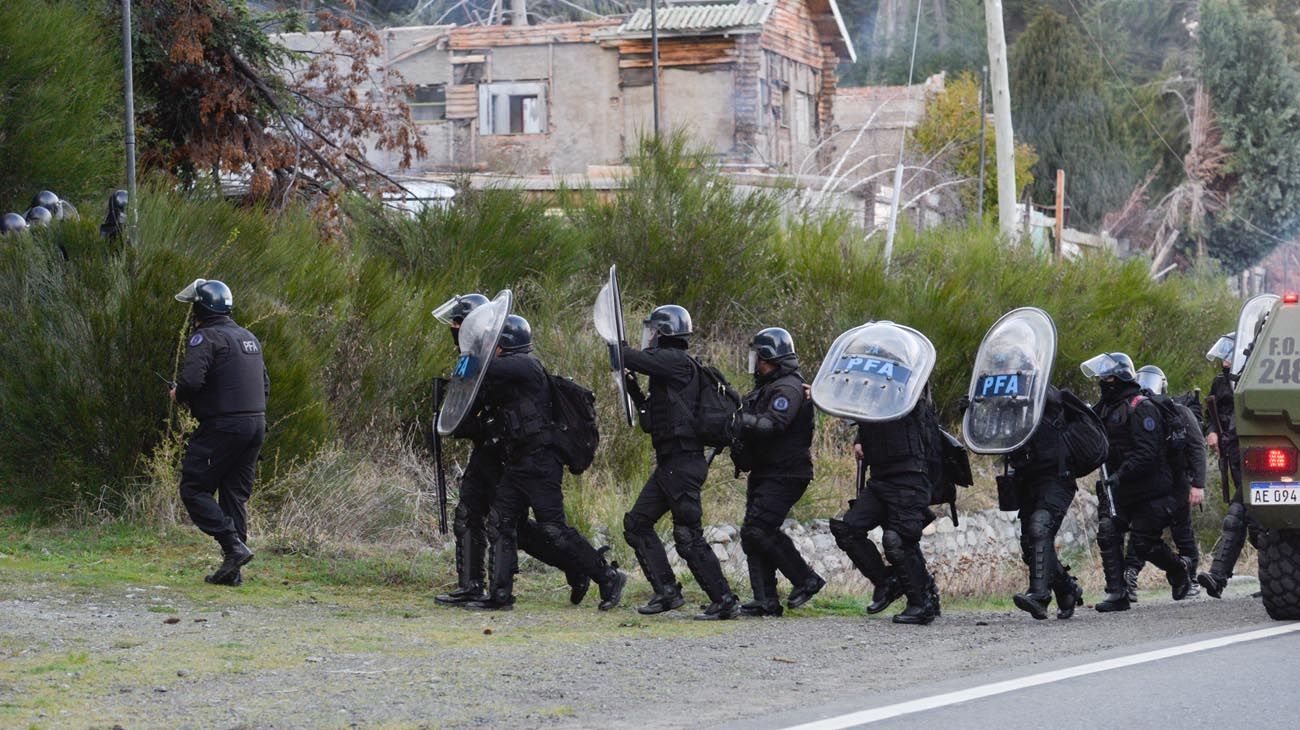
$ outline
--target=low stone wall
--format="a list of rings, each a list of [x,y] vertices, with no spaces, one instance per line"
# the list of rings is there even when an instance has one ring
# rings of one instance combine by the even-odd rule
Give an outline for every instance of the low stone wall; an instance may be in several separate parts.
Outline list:
[[[945,508],[934,508],[943,514],[926,529],[921,546],[928,562],[938,565],[954,565],[970,555],[989,562],[1020,562],[1020,527],[1015,513],[993,509],[959,514],[959,525],[954,526]],[[816,572],[831,582],[856,585],[862,580],[847,557],[836,545],[827,519],[817,519],[805,524],[787,519],[782,528]],[[1095,543],[1097,527],[1097,498],[1080,489],[1058,533],[1056,544],[1060,551],[1088,551]],[[747,561],[741,546],[738,525],[718,524],[705,528],[706,538],[727,572],[737,577],[747,576]],[[681,573],[686,567],[669,542],[668,554],[675,570]],[[869,535],[879,544],[881,530],[875,529]]]

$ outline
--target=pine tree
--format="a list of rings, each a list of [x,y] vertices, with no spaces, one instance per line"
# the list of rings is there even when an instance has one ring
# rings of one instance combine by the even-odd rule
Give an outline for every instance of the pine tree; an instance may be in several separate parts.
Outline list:
[[[1088,51],[1080,31],[1063,16],[1049,8],[1039,11],[1012,49],[1009,63],[1015,132],[1039,153],[1031,194],[1037,202],[1053,201],[1057,168],[1067,172],[1067,203],[1071,208],[1071,224],[1095,225],[1110,208],[1121,203],[1134,178],[1117,141],[1103,98],[1102,79],[1097,60]]]

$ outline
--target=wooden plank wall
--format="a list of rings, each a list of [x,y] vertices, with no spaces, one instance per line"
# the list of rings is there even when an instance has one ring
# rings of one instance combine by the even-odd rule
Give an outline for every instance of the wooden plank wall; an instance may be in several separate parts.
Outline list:
[[[459,27],[450,32],[450,48],[454,50],[478,49],[505,46],[545,45],[552,43],[587,43],[593,41],[593,34],[597,31],[617,26],[621,22],[616,19],[533,26],[508,26],[504,25]]]
[[[761,108],[761,76],[762,54],[759,38],[755,34],[738,37],[736,45],[738,58],[734,68],[735,110],[735,149],[738,154],[754,157],[759,154],[757,138],[760,127],[760,114],[765,114],[766,110]]]
[[[691,37],[687,38],[661,38],[659,45],[660,67],[676,67],[733,63],[738,57],[735,39],[727,37]],[[620,57],[619,68],[652,68],[652,49],[650,39],[628,39],[617,42]]]
[[[822,68],[824,60],[820,35],[805,0],[779,0],[765,24],[761,37],[763,48],[816,69]]]

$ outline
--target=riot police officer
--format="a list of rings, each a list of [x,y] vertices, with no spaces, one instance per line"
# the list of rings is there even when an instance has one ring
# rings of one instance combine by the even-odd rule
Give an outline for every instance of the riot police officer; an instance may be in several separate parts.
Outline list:
[[[825,586],[825,581],[810,568],[781,526],[790,509],[803,496],[812,477],[811,443],[814,430],[814,406],[804,393],[804,383],[791,335],[785,329],[773,327],[760,330],[750,341],[749,372],[755,376],[755,388],[744,397],[736,422],[737,437],[731,449],[737,471],[748,471],[745,517],[741,529],[741,541],[747,560],[754,600],[741,606],[740,613],[747,616],[781,616],[783,611],[777,592],[776,573],[779,569],[794,586],[786,604],[792,609],[803,605]]]
[[[1209,596],[1220,599],[1248,537],[1251,545],[1258,545],[1259,524],[1244,508],[1242,466],[1235,421],[1234,390],[1237,377],[1233,372],[1233,356],[1236,332],[1223,336],[1207,354],[1207,359],[1221,362],[1221,368],[1212,381],[1207,404],[1206,445],[1218,455],[1225,499],[1228,503],[1227,511],[1222,523],[1221,537],[1209,571],[1198,574],[1196,580]]]
[[[1178,413],[1186,440],[1182,472],[1173,474],[1173,492],[1175,507],[1170,533],[1179,557],[1186,564],[1189,576],[1195,575],[1199,561],[1199,550],[1192,522],[1191,508],[1203,503],[1206,474],[1206,452],[1198,418],[1183,401],[1169,396],[1167,379],[1162,369],[1154,365],[1145,365],[1137,370],[1137,378],[1143,394],[1154,399],[1164,399]],[[1136,601],[1137,578],[1145,564],[1137,555],[1136,547],[1130,537],[1125,556],[1125,582],[1129,600]],[[1187,597],[1192,597],[1199,594],[1198,586],[1191,584]]]
[[[259,340],[232,320],[233,298],[230,289],[221,281],[198,279],[175,296],[178,301],[190,303],[193,330],[171,396],[175,401],[188,406],[200,425],[189,439],[183,460],[179,489],[183,503],[196,526],[217,541],[223,550],[223,563],[205,579],[208,583],[237,586],[242,583],[241,568],[255,556],[247,546],[247,503],[254,485],[256,464],[266,431],[265,411],[271,385]]]
[[[496,489],[505,471],[506,461],[504,445],[493,440],[478,418],[472,416],[465,419],[455,436],[470,439],[473,445],[461,478],[458,502],[454,513],[453,528],[458,586],[452,591],[435,596],[435,601],[445,605],[458,605],[485,599],[485,559],[488,545],[487,520]],[[590,581],[583,572],[570,565],[549,543],[535,520],[527,519],[518,525],[517,540],[519,549],[547,564],[565,571],[570,588],[570,600],[575,605],[581,603],[589,589]],[[458,347],[461,322],[473,309],[488,302],[484,295],[477,293],[454,296],[432,313],[449,327],[453,341]]]
[[[600,610],[608,610],[618,605],[627,578],[565,520],[562,491],[563,464],[552,444],[553,427],[550,377],[532,350],[531,328],[525,319],[515,314],[507,316],[494,357],[489,364],[481,393],[488,432],[504,446],[505,466],[493,498],[488,527],[491,546],[489,595],[463,604],[467,608],[481,610],[510,610],[514,605],[513,582],[517,567],[517,533],[531,509],[537,519],[538,527],[550,545],[600,587]]]
[[[701,442],[694,427],[694,405],[698,400],[701,377],[698,364],[686,352],[693,329],[689,311],[677,305],[664,305],[654,309],[644,321],[642,350],[623,344],[621,349],[624,365],[631,372],[649,375],[649,397],[642,394],[633,376],[629,376],[629,389],[641,412],[641,427],[650,434],[656,455],[656,467],[624,519],[625,539],[633,549],[655,595],[637,611],[643,614],[656,614],[683,606],[684,598],[654,525],[667,512],[673,516],[675,548],[711,601],[699,619],[716,620],[735,618],[740,605],[703,533],[701,491],[708,469]]]
[[[106,215],[100,226],[101,236],[112,239],[119,237],[126,226],[126,215],[128,200],[127,190],[117,190],[109,196]]]
[[[1124,611],[1130,607],[1124,580],[1124,534],[1130,531],[1138,557],[1164,570],[1175,601],[1184,598],[1190,587],[1186,566],[1161,539],[1162,531],[1170,526],[1175,511],[1172,476],[1165,437],[1178,424],[1166,423],[1159,407],[1141,392],[1131,358],[1123,353],[1103,353],[1083,363],[1081,368],[1085,374],[1099,380],[1100,400],[1093,408],[1104,424],[1110,446],[1105,466],[1110,470],[1102,483],[1098,535],[1097,539],[1106,583],[1106,596],[1094,606],[1100,612]]]

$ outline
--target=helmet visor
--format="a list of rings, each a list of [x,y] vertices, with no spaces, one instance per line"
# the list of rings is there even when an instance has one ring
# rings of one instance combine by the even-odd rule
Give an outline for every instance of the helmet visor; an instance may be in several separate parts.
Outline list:
[[[1123,369],[1123,365],[1109,354],[1103,353],[1092,358],[1081,364],[1080,368],[1085,375],[1090,378],[1104,378],[1115,375]]]
[[[759,358],[758,352],[754,349],[750,348],[748,356],[748,368],[747,372],[751,374],[757,374],[757,365]]]
[[[649,325],[643,325],[643,335],[641,344],[641,348],[644,349],[651,347],[655,343],[658,334],[657,330]]]
[[[433,310],[432,315],[441,322],[448,325],[452,325],[453,321],[451,316],[452,312],[456,309],[460,299],[460,296],[454,296]]]
[[[1224,335],[1219,338],[1206,354],[1206,359],[1211,362],[1218,361],[1223,361],[1232,362],[1235,345],[1235,338],[1228,335]]]
[[[191,303],[197,301],[197,289],[208,281],[199,277],[175,295],[175,299],[180,302]]]
[[[1158,373],[1147,371],[1139,371],[1137,374],[1137,382],[1140,388],[1148,390],[1153,393],[1158,395],[1164,393],[1166,389],[1165,384],[1165,378]]]

